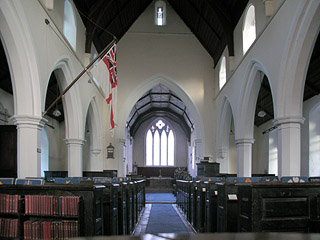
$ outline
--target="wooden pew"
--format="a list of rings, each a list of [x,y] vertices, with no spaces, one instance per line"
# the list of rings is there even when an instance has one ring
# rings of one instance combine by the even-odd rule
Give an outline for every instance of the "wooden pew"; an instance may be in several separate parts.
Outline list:
[[[215,178],[210,178],[210,181],[206,181],[205,183],[206,193],[205,199],[204,226],[204,232],[217,232],[217,203],[218,195],[217,182],[222,182],[226,179],[222,177],[213,177]]]
[[[217,217],[217,232],[237,232],[238,228],[238,199],[237,192],[238,194],[237,188],[234,184],[241,182],[259,182],[259,177],[230,177],[225,179],[227,180],[222,183],[217,183],[218,194]]]
[[[238,231],[245,232],[302,232],[319,232],[320,222],[319,212],[320,188],[320,183],[313,183],[304,181],[303,183],[285,183],[281,182],[263,183],[237,184],[239,200],[239,222]]]

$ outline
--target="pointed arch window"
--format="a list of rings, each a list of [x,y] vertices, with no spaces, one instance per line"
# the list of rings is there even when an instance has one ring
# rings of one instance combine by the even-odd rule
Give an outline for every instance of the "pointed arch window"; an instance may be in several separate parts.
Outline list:
[[[220,69],[219,74],[219,89],[220,89],[225,85],[226,81],[226,59],[224,55],[221,61]]]
[[[256,38],[256,27],[255,12],[255,8],[252,4],[247,10],[244,22],[243,31],[243,54],[245,54],[255,40]]]
[[[166,25],[166,5],[164,1],[157,1],[155,4],[155,25],[159,26],[163,26]]]
[[[76,48],[76,25],[75,16],[72,4],[71,4],[70,0],[65,0],[64,5],[64,19],[63,32],[65,36],[75,51]]]
[[[175,147],[174,140],[174,135],[172,129],[164,120],[160,119],[148,129],[146,136],[146,166],[174,166],[175,163],[174,158],[174,151]]]

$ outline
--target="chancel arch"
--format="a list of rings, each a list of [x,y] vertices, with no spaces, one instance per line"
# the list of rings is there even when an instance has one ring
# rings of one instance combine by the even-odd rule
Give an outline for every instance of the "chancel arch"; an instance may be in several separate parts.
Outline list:
[[[181,100],[185,105],[193,118],[194,128],[192,133],[195,139],[203,139],[204,133],[202,116],[196,106],[186,92],[173,80],[168,77],[161,74],[157,74],[143,82],[140,83],[136,88],[132,90],[132,94],[128,96],[126,101],[123,105],[119,111],[119,115],[118,122],[119,130],[118,132],[120,137],[125,139],[127,137],[125,129],[126,129],[128,119],[131,112],[136,102],[147,92],[154,87],[160,85],[160,84],[166,87],[176,94]],[[202,156],[203,149],[199,147],[200,155]]]
[[[166,86],[162,84],[158,84],[141,96],[134,106],[130,114],[127,122],[127,126],[130,136],[133,140],[133,160],[138,166],[149,167],[188,167],[188,158],[189,144],[194,126],[193,120],[186,106],[180,98],[171,90]]]

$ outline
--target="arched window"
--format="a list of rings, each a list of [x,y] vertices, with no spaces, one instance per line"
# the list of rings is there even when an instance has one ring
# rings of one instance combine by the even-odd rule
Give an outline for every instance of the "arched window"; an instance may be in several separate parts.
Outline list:
[[[69,0],[65,0],[64,5],[64,21],[63,32],[65,36],[69,42],[73,49],[76,49],[76,24],[74,12],[72,5]]]
[[[255,40],[256,38],[256,31],[255,12],[255,8],[252,4],[247,10],[244,22],[243,31],[243,54],[245,54]]]
[[[166,5],[164,1],[157,1],[155,4],[155,25],[159,26],[163,26],[166,25]]]
[[[164,120],[160,119],[148,129],[146,136],[146,166],[174,166],[175,161],[174,160],[174,135],[172,130],[168,124]]]
[[[219,89],[220,89],[225,85],[226,81],[226,58],[223,56],[220,67],[219,76]]]

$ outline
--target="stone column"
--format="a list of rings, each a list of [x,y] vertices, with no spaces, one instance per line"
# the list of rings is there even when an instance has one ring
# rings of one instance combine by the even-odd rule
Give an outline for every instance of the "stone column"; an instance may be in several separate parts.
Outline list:
[[[41,131],[45,124],[46,124],[47,120],[41,117],[22,115],[15,115],[10,118],[17,127],[17,175],[19,178],[32,177],[41,177]]]
[[[243,138],[245,139],[237,139],[235,142],[237,146],[237,176],[240,177],[251,177],[252,171],[252,144],[254,143],[254,139],[249,138],[247,139]]]
[[[82,139],[78,139],[70,138],[65,140],[67,146],[68,158],[68,176],[71,177],[82,177],[83,171],[83,146],[86,140]]]
[[[279,118],[274,121],[275,126],[279,126],[277,131],[278,135],[278,173],[279,177],[284,176],[300,176],[301,162],[301,126],[304,122],[304,118],[300,117],[287,117],[283,118]]]

